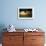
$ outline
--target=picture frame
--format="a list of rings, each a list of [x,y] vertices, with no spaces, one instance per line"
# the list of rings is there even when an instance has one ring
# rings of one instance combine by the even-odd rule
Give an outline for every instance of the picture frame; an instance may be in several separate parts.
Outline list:
[[[33,19],[34,17],[34,8],[30,7],[19,7],[18,10],[18,19]]]

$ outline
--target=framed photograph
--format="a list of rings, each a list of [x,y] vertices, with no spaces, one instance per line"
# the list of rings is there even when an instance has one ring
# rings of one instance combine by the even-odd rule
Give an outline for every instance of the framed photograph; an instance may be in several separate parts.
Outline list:
[[[33,19],[34,15],[34,8],[30,7],[19,7],[18,10],[18,19]]]

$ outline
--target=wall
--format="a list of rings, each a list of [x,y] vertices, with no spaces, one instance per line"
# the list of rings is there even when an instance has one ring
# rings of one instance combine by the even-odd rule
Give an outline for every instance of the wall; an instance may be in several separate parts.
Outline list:
[[[21,28],[19,29],[24,28],[29,28],[34,27],[32,28],[36,27],[40,27],[41,28],[46,32],[46,0],[0,0],[0,28],[1,26],[0,30],[0,32],[3,26],[3,28],[9,26],[7,25],[12,24],[17,28]],[[33,7],[34,9],[34,19],[30,20],[32,19],[28,20],[19,20],[17,17],[17,8],[19,7]]]
[[[0,1],[1,3],[1,11],[0,20],[0,24],[2,24],[6,26],[10,24],[16,25],[14,26],[17,28],[24,28],[35,27],[39,27],[39,25],[44,28],[46,28],[46,24],[45,26],[46,22],[45,19],[46,21],[46,6],[45,8],[46,1],[44,0],[24,0],[26,1],[22,0],[2,0]],[[17,8],[19,7],[33,7],[34,9],[34,19],[30,20],[32,19],[28,20],[19,20],[17,17]]]

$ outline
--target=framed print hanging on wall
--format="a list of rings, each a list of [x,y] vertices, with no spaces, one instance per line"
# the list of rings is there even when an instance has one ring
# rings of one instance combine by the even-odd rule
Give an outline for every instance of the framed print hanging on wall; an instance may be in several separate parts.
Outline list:
[[[30,7],[19,7],[18,10],[18,19],[33,19],[34,15],[34,8]]]

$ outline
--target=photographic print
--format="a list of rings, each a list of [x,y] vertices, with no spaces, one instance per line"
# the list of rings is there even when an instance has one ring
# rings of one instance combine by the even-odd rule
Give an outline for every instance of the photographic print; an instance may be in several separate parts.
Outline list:
[[[21,19],[32,19],[33,17],[33,8],[29,7],[22,7],[18,8],[18,18]]]

